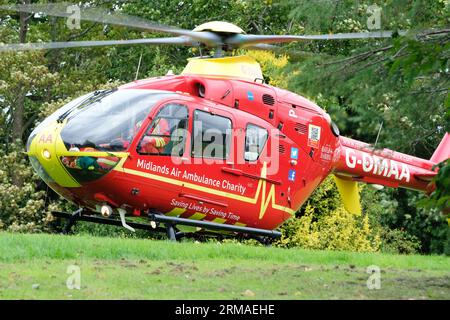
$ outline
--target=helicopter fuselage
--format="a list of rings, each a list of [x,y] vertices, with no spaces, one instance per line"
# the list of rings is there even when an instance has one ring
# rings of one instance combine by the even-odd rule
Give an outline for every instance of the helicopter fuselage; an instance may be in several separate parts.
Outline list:
[[[328,114],[314,103],[293,93],[264,84],[241,79],[194,75],[159,77],[133,82],[119,88],[109,102],[100,101],[74,111],[70,107],[68,117],[59,116],[59,121],[50,121],[30,137],[28,152],[36,170],[56,192],[81,206],[97,212],[102,204],[123,209],[137,217],[150,210],[170,216],[272,230],[294,215],[320,183],[332,172],[344,180],[358,181],[395,187],[404,186],[424,191],[429,190],[429,178],[435,174],[432,162],[385,150],[375,151],[368,145],[351,139],[340,137]],[[109,107],[128,94],[134,97],[144,93],[157,95],[147,113],[144,99],[132,98],[137,101],[143,101],[145,115],[126,146],[121,145],[120,150],[104,146],[106,141],[94,141],[110,126],[115,129],[116,117],[110,118],[109,111],[91,128],[88,124],[107,103]],[[178,147],[174,153],[173,140],[170,151],[143,152],[142,143],[160,121],[177,122],[170,132],[156,135],[162,145],[167,143],[164,138],[176,140]],[[207,130],[201,126],[218,131],[218,137],[205,140]],[[82,118],[87,112],[83,108],[92,109],[91,117]],[[212,146],[216,148],[212,154],[202,153]],[[174,131],[183,129],[186,134],[174,136]],[[45,165],[46,161],[55,161],[50,165]],[[200,134],[200,145],[195,141]],[[99,133],[89,135],[90,130]],[[217,156],[217,150],[224,152]]]

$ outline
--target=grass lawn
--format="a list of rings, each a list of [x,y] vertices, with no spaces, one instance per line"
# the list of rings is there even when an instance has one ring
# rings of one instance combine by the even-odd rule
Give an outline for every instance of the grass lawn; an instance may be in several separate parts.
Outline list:
[[[407,256],[372,253],[363,253],[320,251],[258,247],[234,244],[201,243],[160,241],[82,236],[67,236],[40,234],[20,234],[0,233],[0,299],[448,299],[450,295],[450,257],[440,256]],[[67,288],[68,268],[71,264],[80,267],[81,288],[71,290]],[[367,282],[370,276],[366,268],[373,265],[380,267],[380,289],[368,289]]]

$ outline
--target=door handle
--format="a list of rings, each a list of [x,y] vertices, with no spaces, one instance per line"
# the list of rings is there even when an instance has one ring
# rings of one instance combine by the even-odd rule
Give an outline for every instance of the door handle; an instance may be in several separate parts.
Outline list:
[[[243,176],[257,180],[259,180],[261,179],[274,184],[281,184],[281,181],[268,178],[264,178],[258,175],[247,173],[239,169],[224,167],[222,167],[222,171],[237,176]]]

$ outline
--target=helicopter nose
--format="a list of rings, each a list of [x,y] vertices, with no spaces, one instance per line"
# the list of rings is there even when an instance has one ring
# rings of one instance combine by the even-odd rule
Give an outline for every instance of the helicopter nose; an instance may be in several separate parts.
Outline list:
[[[36,132],[34,130],[27,141],[27,153],[34,169],[40,177],[42,179],[49,185],[56,184],[62,187],[79,187],[80,185],[64,168],[58,156],[59,152],[57,151],[65,150],[65,147],[60,135],[63,125],[55,121],[53,124],[49,124]]]

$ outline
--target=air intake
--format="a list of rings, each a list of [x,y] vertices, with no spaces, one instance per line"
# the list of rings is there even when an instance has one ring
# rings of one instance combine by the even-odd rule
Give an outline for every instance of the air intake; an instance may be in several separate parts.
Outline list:
[[[307,126],[301,123],[296,123],[294,126],[295,131],[296,131],[301,134],[306,134],[307,132]]]
[[[279,153],[284,154],[285,152],[285,147],[283,145],[279,145]]]
[[[268,94],[263,94],[262,99],[263,99],[263,103],[267,105],[273,106],[275,104],[275,100],[274,97]]]

